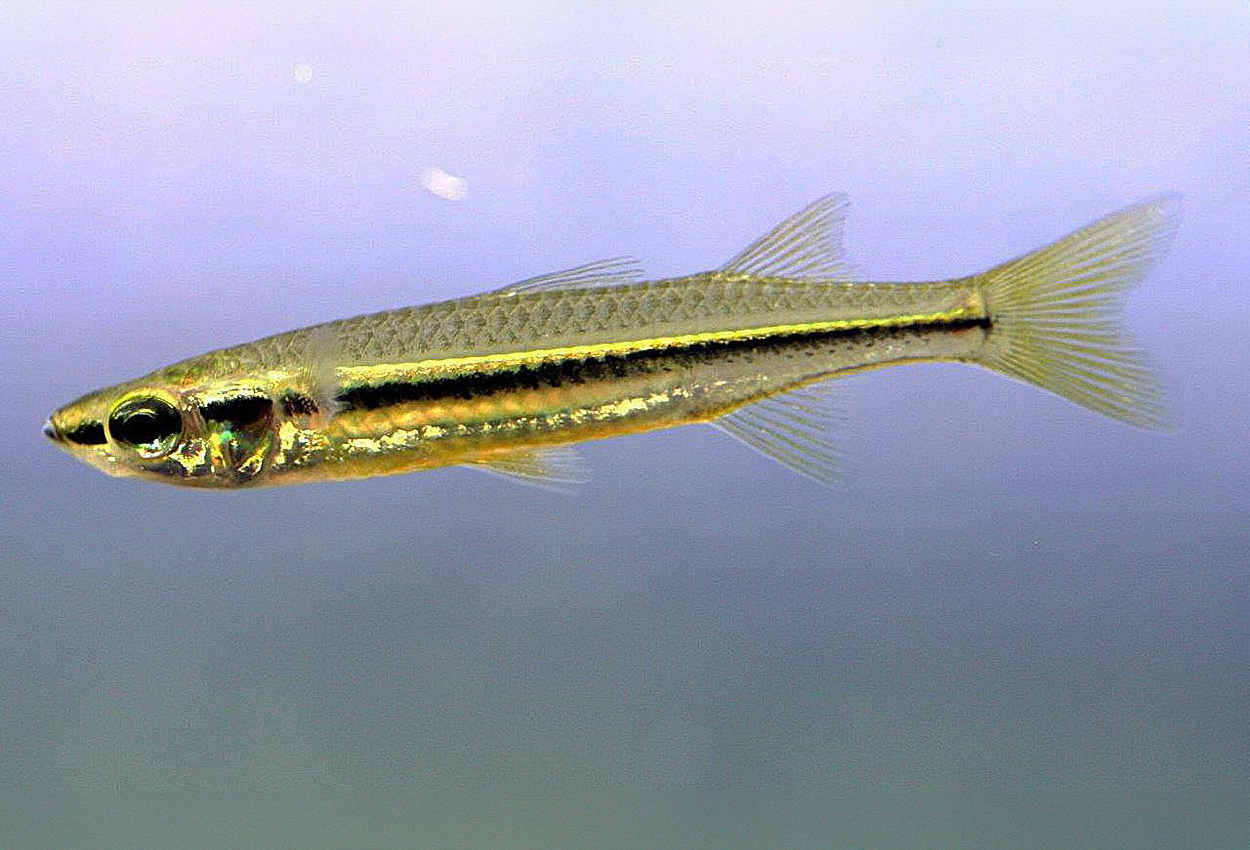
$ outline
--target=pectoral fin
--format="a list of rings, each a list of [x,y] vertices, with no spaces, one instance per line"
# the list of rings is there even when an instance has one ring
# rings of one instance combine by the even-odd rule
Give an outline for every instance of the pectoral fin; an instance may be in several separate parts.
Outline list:
[[[570,491],[574,485],[589,481],[589,473],[582,458],[572,449],[561,445],[542,449],[530,449],[489,455],[464,463],[484,470],[507,476],[522,483],[559,491]]]

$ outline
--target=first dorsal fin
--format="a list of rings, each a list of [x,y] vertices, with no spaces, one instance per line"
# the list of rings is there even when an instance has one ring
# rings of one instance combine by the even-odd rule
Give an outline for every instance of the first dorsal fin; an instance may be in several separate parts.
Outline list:
[[[784,221],[723,265],[721,271],[765,277],[782,277],[829,281],[851,281],[861,278],[857,269],[843,258],[841,240],[847,204],[847,198],[839,193],[820,198]]]
[[[496,294],[511,295],[537,291],[590,288],[635,283],[641,278],[643,271],[640,263],[631,257],[614,257],[526,279],[495,290]]]

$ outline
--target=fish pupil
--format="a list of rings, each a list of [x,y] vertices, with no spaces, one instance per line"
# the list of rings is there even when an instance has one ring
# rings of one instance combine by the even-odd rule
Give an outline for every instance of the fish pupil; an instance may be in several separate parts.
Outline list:
[[[161,423],[157,415],[152,411],[140,411],[133,414],[123,423],[122,436],[127,442],[138,444],[152,442],[167,432],[163,431]]]

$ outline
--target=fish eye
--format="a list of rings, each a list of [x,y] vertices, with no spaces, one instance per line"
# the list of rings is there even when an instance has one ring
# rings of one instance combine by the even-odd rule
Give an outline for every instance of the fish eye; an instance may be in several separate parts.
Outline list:
[[[167,454],[175,447],[183,426],[181,413],[170,401],[154,395],[138,395],[125,398],[114,407],[107,424],[109,436],[115,441],[134,450],[144,458],[154,458]]]

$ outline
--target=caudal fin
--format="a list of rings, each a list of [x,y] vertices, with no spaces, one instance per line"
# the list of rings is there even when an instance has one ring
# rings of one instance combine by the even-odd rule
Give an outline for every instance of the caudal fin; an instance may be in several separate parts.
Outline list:
[[[977,359],[984,366],[1037,385],[1102,414],[1142,427],[1165,427],[1167,419],[1154,376],[1143,355],[1120,331],[1119,314],[1123,293],[1140,282],[1166,248],[1179,220],[1179,197],[1168,195],[1152,198],[1101,219],[1048,246],[998,266],[978,276],[991,324],[987,341]]]

